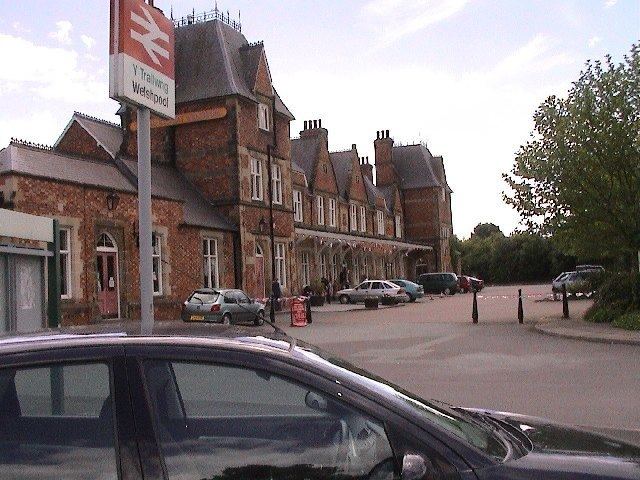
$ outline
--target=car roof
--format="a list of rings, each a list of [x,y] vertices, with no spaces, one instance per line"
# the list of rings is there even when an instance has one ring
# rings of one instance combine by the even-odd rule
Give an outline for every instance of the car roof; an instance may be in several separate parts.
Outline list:
[[[0,354],[51,348],[64,348],[70,346],[87,346],[132,343],[165,343],[169,340],[178,343],[202,343],[206,341],[217,345],[241,348],[259,347],[281,352],[289,350],[299,342],[281,331],[272,331],[266,326],[262,328],[231,325],[224,325],[202,322],[162,321],[154,322],[151,333],[141,333],[141,322],[133,321],[112,320],[90,325],[45,329],[28,333],[12,333],[0,335]]]

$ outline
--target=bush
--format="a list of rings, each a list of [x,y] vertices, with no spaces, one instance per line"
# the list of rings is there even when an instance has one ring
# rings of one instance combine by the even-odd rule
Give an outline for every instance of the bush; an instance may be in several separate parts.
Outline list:
[[[628,313],[632,313],[640,311],[640,273],[617,273],[609,274],[598,280],[599,285],[597,289],[594,303],[585,316],[585,320],[596,322],[610,322],[614,321]]]
[[[640,311],[627,312],[629,313],[624,314],[613,321],[612,325],[616,327],[621,328],[628,330],[640,330]]]

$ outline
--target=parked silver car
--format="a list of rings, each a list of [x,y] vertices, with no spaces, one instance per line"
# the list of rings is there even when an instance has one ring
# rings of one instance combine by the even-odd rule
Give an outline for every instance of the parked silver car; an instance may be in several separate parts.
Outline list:
[[[406,302],[410,300],[404,288],[389,281],[383,280],[366,280],[354,288],[341,290],[337,292],[337,297],[342,304],[363,302],[367,298],[377,297],[379,301],[383,297],[390,297],[396,300],[396,302]]]
[[[265,316],[265,308],[264,304],[251,300],[242,290],[232,289],[214,289],[204,288],[194,291],[183,305],[181,317],[183,321],[191,321],[214,322],[226,324],[251,322],[256,325],[263,325]]]

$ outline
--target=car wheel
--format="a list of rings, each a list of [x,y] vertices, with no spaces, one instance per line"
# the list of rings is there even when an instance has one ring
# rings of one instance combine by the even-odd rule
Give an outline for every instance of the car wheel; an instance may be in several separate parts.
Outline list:
[[[341,304],[347,304],[351,301],[350,300],[348,296],[349,295],[341,295],[339,299]]]
[[[409,295],[409,302],[412,303],[416,301],[416,297],[412,295]]]
[[[230,325],[232,321],[232,318],[230,314],[227,313],[223,315],[221,323],[225,325]]]
[[[254,319],[254,323],[256,326],[260,326],[264,324],[265,317],[265,313],[264,310],[260,310],[257,315],[258,316]]]
[[[448,296],[449,295],[451,295],[451,289],[447,287],[447,289],[446,287],[443,293]]]

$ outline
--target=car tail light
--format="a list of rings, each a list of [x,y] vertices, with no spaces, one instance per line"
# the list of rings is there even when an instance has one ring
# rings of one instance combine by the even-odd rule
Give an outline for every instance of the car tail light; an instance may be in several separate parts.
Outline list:
[[[211,307],[210,311],[213,312],[219,312],[221,307],[220,306],[219,304],[213,304]]]
[[[400,288],[398,292],[398,294],[403,294],[405,293],[405,289],[404,288]]]

